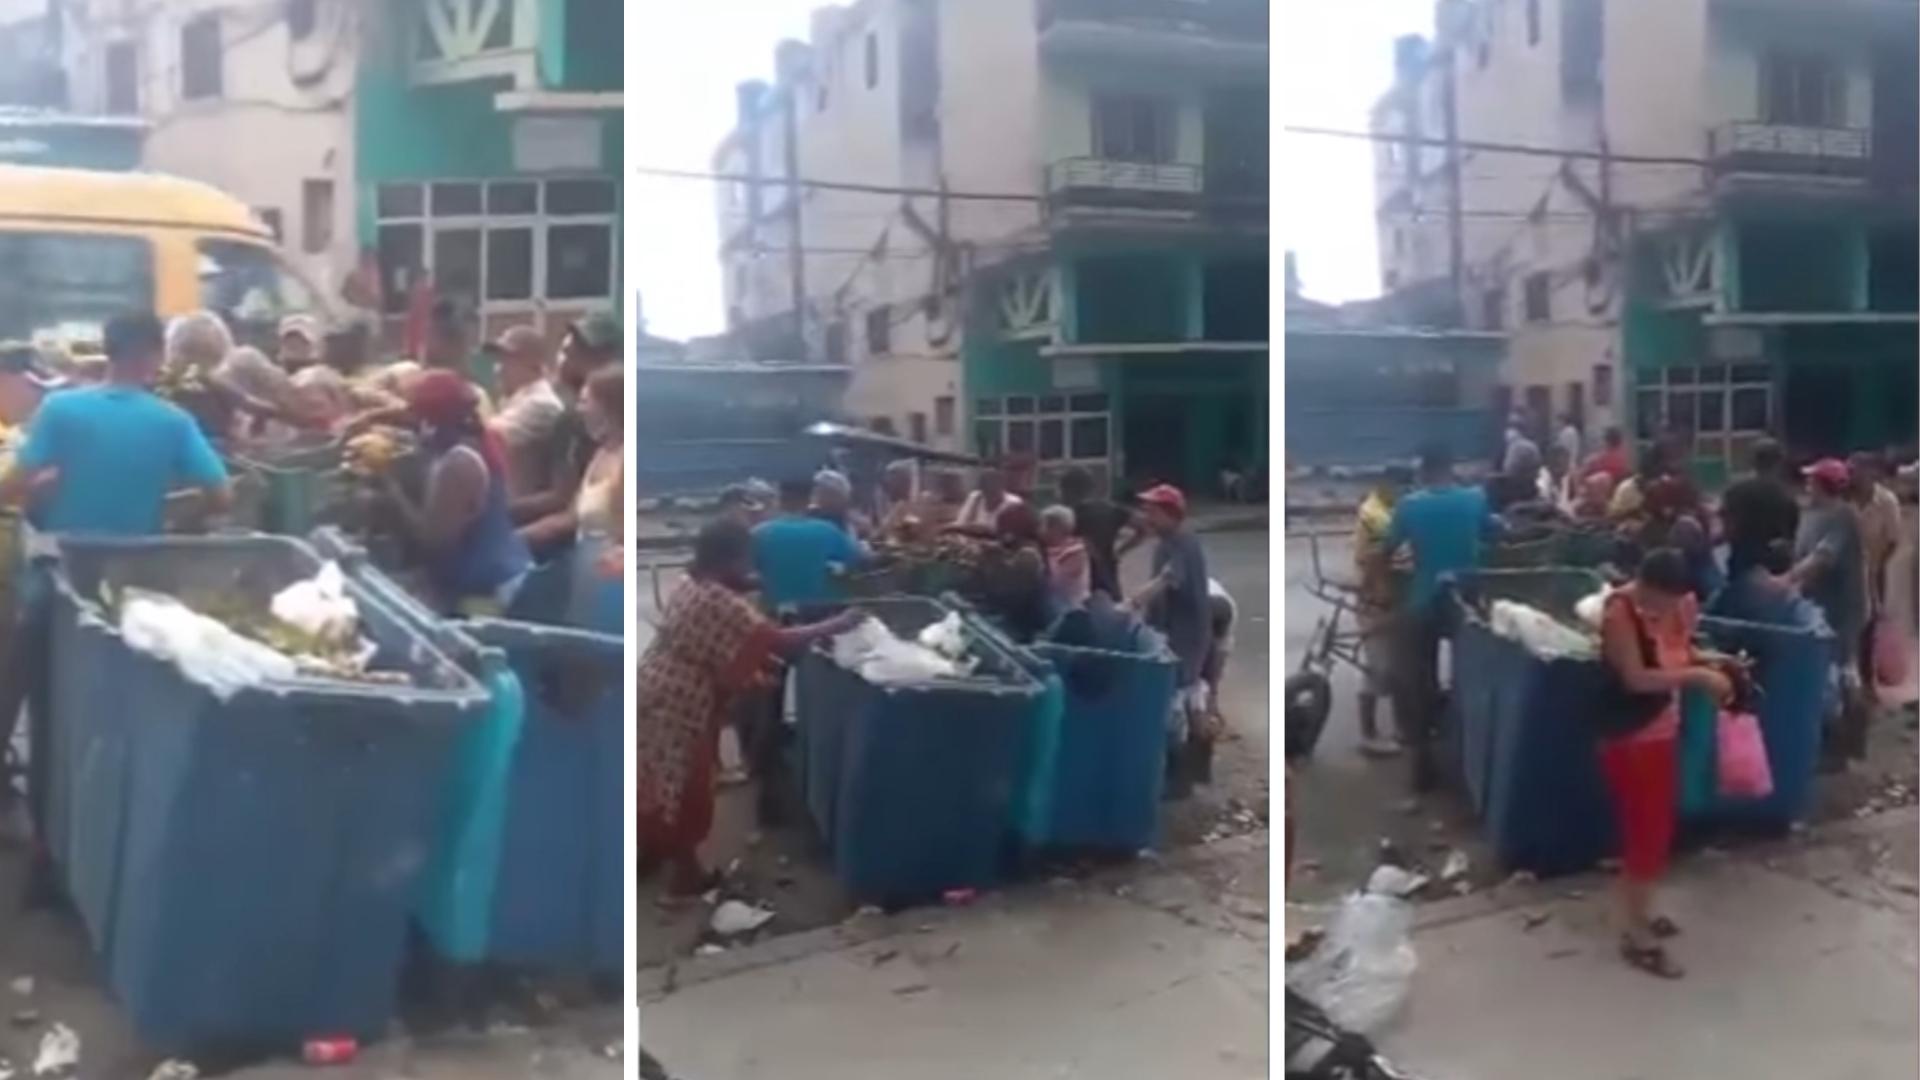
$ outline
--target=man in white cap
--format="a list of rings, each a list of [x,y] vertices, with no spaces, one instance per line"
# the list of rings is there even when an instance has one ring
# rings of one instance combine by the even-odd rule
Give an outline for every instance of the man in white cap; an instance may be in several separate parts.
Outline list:
[[[319,361],[321,337],[318,321],[309,314],[293,314],[282,318],[279,327],[278,363],[286,373],[293,374]]]

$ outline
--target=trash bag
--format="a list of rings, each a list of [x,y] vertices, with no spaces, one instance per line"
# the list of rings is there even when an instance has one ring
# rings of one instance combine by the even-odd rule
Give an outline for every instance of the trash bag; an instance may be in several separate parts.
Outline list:
[[[1767,750],[1758,720],[1751,712],[1723,711],[1719,713],[1717,735],[1719,793],[1724,797],[1736,799],[1758,799],[1767,797],[1774,790]]]
[[[1342,1028],[1365,1035],[1376,1035],[1398,1016],[1408,997],[1418,960],[1411,943],[1413,910],[1406,893],[1424,883],[1391,866],[1379,867],[1365,889],[1348,897],[1342,904],[1323,943],[1287,975],[1288,988],[1319,1004],[1330,1018]]]

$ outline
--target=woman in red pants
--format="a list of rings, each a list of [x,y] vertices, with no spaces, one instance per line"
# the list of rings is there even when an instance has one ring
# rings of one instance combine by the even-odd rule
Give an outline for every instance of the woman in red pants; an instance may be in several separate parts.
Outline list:
[[[1615,808],[1622,863],[1617,885],[1623,958],[1634,967],[1663,978],[1680,978],[1684,969],[1668,955],[1664,942],[1679,932],[1672,920],[1652,913],[1652,891],[1666,870],[1675,826],[1681,689],[1701,687],[1723,702],[1732,694],[1732,685],[1724,674],[1703,663],[1692,644],[1699,613],[1686,556],[1674,548],[1659,548],[1646,555],[1634,582],[1608,596],[1602,622],[1603,655],[1629,694],[1665,698],[1665,704],[1634,730],[1601,739],[1601,768]]]

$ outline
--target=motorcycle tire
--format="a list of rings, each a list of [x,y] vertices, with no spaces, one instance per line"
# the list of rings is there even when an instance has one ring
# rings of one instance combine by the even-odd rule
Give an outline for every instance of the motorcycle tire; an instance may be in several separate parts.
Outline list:
[[[1332,691],[1330,682],[1323,673],[1307,671],[1289,677],[1283,687],[1284,753],[1287,760],[1298,761],[1310,758],[1326,725],[1332,706]]]

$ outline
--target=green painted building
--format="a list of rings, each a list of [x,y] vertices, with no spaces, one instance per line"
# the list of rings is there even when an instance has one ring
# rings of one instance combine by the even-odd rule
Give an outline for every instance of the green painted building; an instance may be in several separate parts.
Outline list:
[[[1622,329],[1630,421],[1642,445],[1670,425],[1693,431],[1699,471],[1712,480],[1743,468],[1746,451],[1761,437],[1779,438],[1795,456],[1812,457],[1913,444],[1920,373],[1920,255],[1916,251],[1916,177],[1920,175],[1920,102],[1910,40],[1917,29],[1913,4],[1863,5],[1843,17],[1806,7],[1750,5],[1716,7],[1709,89],[1729,119],[1709,132],[1703,194],[1690,210],[1645,216],[1630,237]]]
[[[1129,485],[1169,480],[1201,495],[1217,492],[1221,470],[1266,462],[1269,347],[1266,7],[1261,3],[1184,4],[1161,0],[1106,4],[1059,0],[1040,6],[1043,209],[1041,234],[1017,256],[989,262],[971,277],[962,361],[971,448],[984,455],[1028,455],[1037,460],[1042,486],[1065,467],[1080,466]]]
[[[378,253],[390,332],[398,331],[411,282],[428,272],[440,294],[460,296],[480,311],[489,337],[514,324],[529,323],[555,332],[588,311],[618,308],[620,277],[622,122],[622,7],[618,0],[393,0],[365,9],[379,24],[369,27],[354,99],[357,226],[362,244]]]

